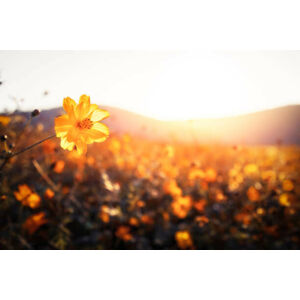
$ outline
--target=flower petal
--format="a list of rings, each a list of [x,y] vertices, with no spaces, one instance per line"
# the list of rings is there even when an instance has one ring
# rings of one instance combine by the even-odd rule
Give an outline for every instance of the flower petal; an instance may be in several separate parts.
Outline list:
[[[108,136],[104,134],[104,133],[97,130],[89,130],[85,135],[85,139],[87,144],[92,144],[94,142],[102,142],[106,140]]]
[[[72,99],[69,97],[65,98],[64,97],[63,106],[64,110],[65,110],[70,117],[70,118],[74,118],[74,113],[76,105],[76,102]]]
[[[92,130],[96,130],[100,131],[107,136],[109,135],[109,129],[105,124],[101,123],[94,123],[91,129]]]
[[[90,97],[86,95],[81,95],[79,100],[79,104],[82,103],[84,103],[89,106],[90,104]]]
[[[72,127],[72,123],[68,115],[61,115],[63,116],[56,117],[55,120],[55,127],[59,128],[60,129],[68,128]]]
[[[71,128],[71,130],[69,130],[66,136],[66,137],[69,142],[73,142],[76,143],[76,142],[80,136],[79,131],[74,128]]]
[[[61,140],[61,144],[60,144],[63,149],[66,149],[70,151],[73,150],[73,149],[75,145],[75,143],[73,142],[69,142],[66,137],[63,137]]]
[[[70,120],[68,115],[65,115],[55,118],[55,128],[56,136],[59,137],[65,136],[70,129],[71,131],[72,125],[72,124],[71,120]]]
[[[90,116],[90,120],[94,122],[100,121],[109,116],[109,112],[105,110],[101,109],[97,108],[99,109],[94,110],[91,114]]]
[[[78,141],[77,139],[76,146],[77,152],[79,155],[86,154],[87,150],[87,146],[80,138]]]
[[[94,142],[101,142],[105,141],[108,137],[109,133],[109,129],[108,128],[105,124],[99,123],[95,123],[91,129],[85,131],[84,135],[87,144],[90,144]]]
[[[86,95],[82,95],[80,98],[79,103],[76,107],[75,111],[76,117],[80,120],[84,120],[82,119],[88,118],[89,110],[90,112],[90,97]]]

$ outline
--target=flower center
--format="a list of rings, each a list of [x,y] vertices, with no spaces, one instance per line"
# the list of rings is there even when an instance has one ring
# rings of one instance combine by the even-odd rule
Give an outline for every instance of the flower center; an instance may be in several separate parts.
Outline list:
[[[78,121],[77,123],[77,127],[80,129],[90,129],[92,127],[93,123],[90,119],[86,118],[88,119],[81,120],[83,121]]]

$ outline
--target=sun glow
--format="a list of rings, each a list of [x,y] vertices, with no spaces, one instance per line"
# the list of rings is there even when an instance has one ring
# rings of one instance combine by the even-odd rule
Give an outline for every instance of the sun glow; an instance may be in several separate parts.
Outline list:
[[[169,59],[165,64],[163,72],[156,78],[148,95],[144,113],[155,118],[165,120],[204,118],[217,118],[227,116],[237,115],[251,111],[251,103],[246,103],[242,101],[246,87],[237,65],[233,64],[229,57],[211,54],[202,58],[185,55]]]
[[[0,111],[12,111],[16,109],[28,111],[38,107],[42,110],[61,106],[60,100],[67,95],[77,98],[84,93],[88,93],[101,106],[116,107],[161,120],[178,120],[208,118],[219,118],[244,114],[289,105],[300,103],[300,87],[299,83],[300,73],[300,51],[265,52],[261,51],[253,52],[207,52],[203,51],[187,52],[102,52],[46,52],[0,52],[0,61],[3,72],[4,83],[0,90]]]

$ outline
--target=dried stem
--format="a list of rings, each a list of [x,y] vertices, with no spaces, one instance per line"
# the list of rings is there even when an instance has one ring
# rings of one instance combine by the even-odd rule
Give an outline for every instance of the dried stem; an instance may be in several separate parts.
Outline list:
[[[31,149],[40,144],[56,136],[55,134],[54,134],[35,143],[30,146],[27,147],[17,152],[11,154],[5,158],[1,166],[0,167],[0,172],[3,168],[11,158],[20,154]]]
[[[9,158],[13,157],[22,153],[28,150],[29,150],[34,147],[56,136],[55,134],[53,135],[52,135],[39,141],[39,142],[34,143],[34,144],[23,149],[17,152],[16,152],[9,156]]]
[[[38,172],[42,177],[48,184],[49,185],[51,186],[53,190],[58,191],[58,187],[55,184],[44,171],[40,165],[36,160],[33,160],[33,164],[36,169]]]

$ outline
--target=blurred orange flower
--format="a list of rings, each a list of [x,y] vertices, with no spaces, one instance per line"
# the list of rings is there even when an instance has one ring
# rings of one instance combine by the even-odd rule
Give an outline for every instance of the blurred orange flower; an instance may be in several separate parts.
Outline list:
[[[289,194],[288,193],[284,193],[280,195],[279,198],[279,203],[283,206],[289,207],[291,204],[290,198],[291,200],[291,198]]]
[[[202,212],[205,210],[206,202],[206,200],[205,199],[201,199],[199,200],[194,203],[194,207],[197,211]]]
[[[34,234],[39,227],[48,222],[47,218],[46,220],[45,218],[45,214],[44,212],[40,212],[29,217],[27,219],[23,225],[23,229],[27,231],[30,235]]]
[[[294,185],[292,181],[287,179],[285,179],[282,183],[282,187],[284,191],[292,191],[294,189]]]
[[[40,206],[41,199],[39,195],[33,192],[32,191],[26,184],[24,184],[18,186],[18,191],[15,191],[14,194],[17,200],[21,202],[24,206],[28,206],[34,209]]]
[[[190,234],[189,231],[185,230],[181,231],[177,231],[175,234],[175,237],[177,244],[180,249],[191,249],[193,246],[193,242]]]
[[[263,208],[259,207],[260,208],[257,208],[256,212],[258,215],[262,215],[266,212],[265,211]]]
[[[173,158],[175,153],[174,149],[175,148],[170,145],[167,145],[164,150],[167,157],[172,158]]]
[[[192,206],[192,198],[191,200],[190,196],[180,196],[182,197],[177,197],[172,203],[171,207],[172,207],[173,214],[179,218],[185,218],[190,210]]]
[[[58,160],[55,164],[54,168],[54,172],[58,173],[59,174],[63,172],[65,166],[65,162],[61,160]]]
[[[215,196],[216,201],[219,202],[223,202],[227,200],[227,198],[222,191],[223,190],[217,190]]]
[[[45,192],[45,198],[50,199],[52,199],[54,197],[55,193],[49,188],[47,188]]]
[[[200,169],[193,169],[189,172],[188,176],[189,180],[200,179],[204,178],[205,176],[205,172]]]
[[[201,227],[202,227],[209,222],[209,219],[205,216],[197,216],[195,219],[195,220],[200,228]]]
[[[217,178],[217,172],[212,168],[210,168],[206,170],[205,175],[205,180],[208,182],[215,182]]]
[[[132,235],[130,233],[130,228],[127,226],[120,226],[117,230],[115,234],[116,234],[117,237],[125,241],[130,241],[132,239]]]
[[[113,139],[110,139],[109,150],[115,154],[118,154],[119,153],[121,148],[121,144],[119,140],[115,138],[111,138]]]
[[[235,215],[235,220],[238,222],[240,222],[247,226],[251,223],[251,220],[252,218],[250,214],[246,212],[241,212]]]
[[[46,153],[50,154],[55,152],[56,144],[56,143],[51,140],[48,140],[44,142],[42,146],[45,153]]]
[[[129,220],[129,224],[132,226],[138,226],[139,224],[139,222],[137,218],[133,217],[132,216]]]
[[[0,116],[0,123],[1,123],[5,126],[10,122],[11,118],[7,116]]]
[[[259,192],[255,187],[251,186],[247,191],[247,195],[249,200],[255,202],[260,200],[260,194]]]
[[[108,223],[109,223],[110,219],[110,217],[108,213],[104,211],[100,211],[99,214],[99,218],[103,221],[101,222]]]
[[[276,179],[276,173],[272,170],[265,170],[267,171],[263,171],[261,175],[262,179],[265,181],[275,181]]]
[[[91,144],[95,142],[102,142],[106,140],[109,134],[109,128],[104,124],[100,123],[100,121],[108,117],[109,113],[105,110],[101,109],[95,104],[90,104],[90,96],[82,95],[79,100],[79,105],[72,99],[68,97],[63,100],[63,107],[67,114],[60,116],[55,119],[55,126],[56,136],[61,138],[61,147],[70,151],[75,147],[80,155],[86,153],[87,149],[87,144]]]
[[[244,167],[244,171],[245,175],[249,176],[253,176],[257,174],[259,171],[258,167],[256,166],[258,165],[252,164],[248,164]]]
[[[163,188],[165,192],[166,193],[167,193],[175,197],[180,196],[182,195],[182,191],[181,190],[178,186],[176,181],[175,180],[171,180],[165,183]]]
[[[153,225],[154,223],[153,217],[152,219],[150,216],[146,215],[142,215],[141,218],[141,222],[147,225]]]

